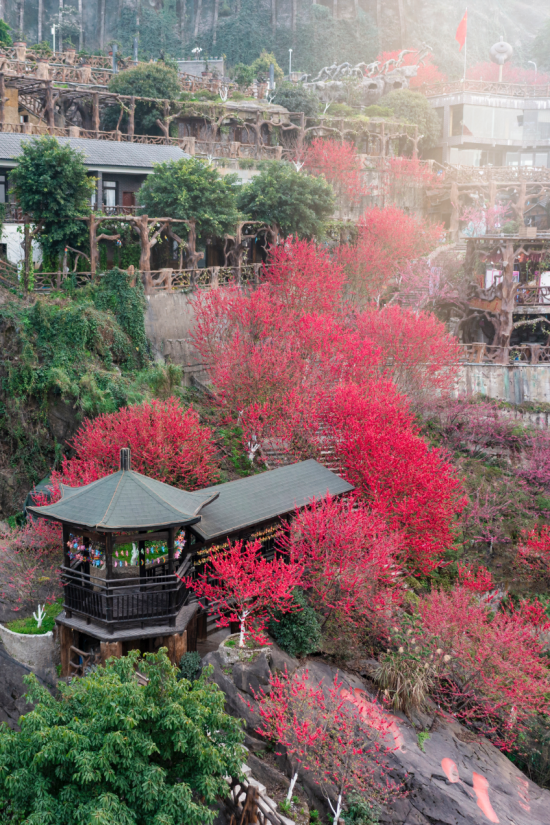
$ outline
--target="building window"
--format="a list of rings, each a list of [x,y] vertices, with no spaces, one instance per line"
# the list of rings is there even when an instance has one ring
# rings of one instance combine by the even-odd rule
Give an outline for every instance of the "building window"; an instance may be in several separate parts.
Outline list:
[[[109,181],[103,180],[103,202],[106,207],[116,207],[117,203],[117,185],[116,181]]]
[[[532,167],[534,164],[534,158],[533,153],[522,153],[520,157],[520,167]]]
[[[476,149],[465,149],[454,147],[450,147],[450,153],[449,162],[453,165],[473,166],[476,167],[486,166],[488,162],[488,154],[486,150]]]
[[[7,184],[5,175],[0,175],[0,203],[6,203],[7,201],[6,194],[7,196]]]
[[[535,153],[535,167],[548,167],[548,154],[545,152],[541,153]]]

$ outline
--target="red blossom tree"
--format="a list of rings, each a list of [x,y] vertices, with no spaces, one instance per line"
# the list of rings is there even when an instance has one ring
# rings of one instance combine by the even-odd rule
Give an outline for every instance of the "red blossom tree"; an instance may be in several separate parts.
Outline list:
[[[502,750],[508,750],[517,743],[518,737],[526,728],[530,718],[539,713],[548,713],[550,709],[550,677],[545,662],[544,648],[526,611],[493,611],[488,603],[480,602],[472,591],[458,586],[453,592],[433,590],[430,594],[421,598],[418,609],[423,631],[417,631],[417,644],[431,649],[431,659],[435,664],[438,676],[434,695],[442,707],[462,722],[490,739]]]
[[[366,188],[361,160],[354,145],[347,141],[341,141],[319,138],[315,138],[308,147],[305,159],[305,168],[311,175],[323,175],[332,186],[338,199],[340,217],[342,217],[347,205],[353,206],[360,202],[361,197],[366,193]]]
[[[395,607],[401,603],[403,595],[402,571],[397,561],[400,545],[399,538],[389,532],[385,523],[367,510],[364,503],[354,497],[335,499],[327,497],[296,513],[290,534],[281,541],[291,558],[304,567],[304,581],[311,603],[319,614],[339,628],[346,625],[351,632],[364,631],[366,624],[377,638],[383,635],[388,618]]]
[[[52,473],[52,483],[62,482],[71,486],[81,486],[117,471],[120,465],[120,449],[128,447],[131,451],[133,470],[171,485],[193,490],[212,484],[217,478],[216,450],[210,429],[200,424],[198,414],[191,408],[183,409],[175,397],[164,401],[155,400],[123,408],[117,412],[86,420],[69,445],[75,450],[75,457],[63,460],[61,471]]]
[[[458,562],[458,578],[460,585],[470,592],[483,594],[489,592],[494,589],[494,584],[492,574],[482,564],[475,571],[471,568]]]
[[[290,799],[300,766],[311,774],[320,787],[333,814],[333,825],[337,825],[345,803],[351,793],[358,793],[372,803],[383,804],[402,793],[402,788],[388,777],[385,756],[390,750],[385,740],[389,727],[382,731],[380,721],[383,711],[373,704],[371,711],[366,703],[360,710],[348,702],[337,674],[331,686],[309,684],[308,670],[290,677],[287,673],[271,677],[269,694],[260,690],[258,710],[262,721],[258,731],[262,736],[283,746],[295,767],[287,798]]]
[[[329,443],[333,445],[335,460],[346,478],[356,485],[372,513],[383,519],[390,529],[398,533],[402,539],[401,562],[412,572],[427,573],[436,568],[444,551],[452,545],[456,518],[466,504],[461,483],[442,451],[430,448],[422,438],[406,402],[388,382],[372,382],[366,394],[357,386],[346,384],[336,387],[323,402],[324,448]]]
[[[61,531],[59,525],[40,519],[29,519],[23,527],[13,529],[0,534],[0,594],[15,611],[23,610],[27,611],[36,606],[38,599],[48,602],[52,601],[59,595],[61,587],[59,576],[61,537]],[[43,503],[48,503],[43,499],[36,502],[39,506]]]
[[[358,224],[358,237],[356,243],[341,246],[338,250],[338,261],[343,266],[347,276],[349,287],[356,299],[362,302],[379,304],[381,297],[398,283],[399,272],[409,261],[426,256],[439,245],[443,229],[442,225],[433,223],[408,214],[396,207],[374,207],[365,211]]]
[[[237,541],[226,550],[216,552],[207,563],[204,571],[195,578],[185,578],[186,585],[197,593],[198,597],[207,601],[209,610],[218,613],[217,627],[227,627],[232,622],[240,622],[240,646],[244,647],[246,635],[260,643],[266,641],[263,634],[271,613],[275,611],[288,612],[296,607],[291,590],[301,584],[303,571],[300,564],[280,558],[268,562],[261,554],[261,545],[259,541],[248,542],[243,546],[243,541]]]
[[[529,577],[550,580],[550,527],[543,525],[540,529],[536,528],[528,531],[524,531],[521,541],[517,548],[516,563],[519,567],[525,571]]]

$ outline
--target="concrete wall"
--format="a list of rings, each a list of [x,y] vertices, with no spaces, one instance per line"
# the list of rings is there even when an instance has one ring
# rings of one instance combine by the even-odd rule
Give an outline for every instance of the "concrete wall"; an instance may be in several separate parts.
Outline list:
[[[23,224],[4,224],[0,238],[1,243],[6,244],[7,260],[11,263],[17,265],[21,264],[24,260],[23,239]],[[34,265],[37,265],[42,262],[42,251],[38,242],[35,239],[32,243]],[[30,229],[34,229],[33,225]]]
[[[152,343],[157,360],[163,359],[182,366],[187,383],[189,383],[190,375],[204,372],[204,365],[192,346],[190,335],[194,323],[195,313],[192,304],[192,294],[184,292],[160,292],[147,297],[147,308],[145,314],[145,328],[149,339]]]
[[[542,403],[550,403],[550,365],[536,365],[520,364],[516,365],[468,364],[461,367],[457,390],[459,394],[465,394],[469,396],[480,394],[491,398],[508,402],[514,404],[520,404],[525,402]]]
[[[56,677],[56,666],[60,661],[59,646],[52,631],[39,635],[15,633],[4,626],[0,624],[0,638],[8,654],[40,675],[55,683]]]

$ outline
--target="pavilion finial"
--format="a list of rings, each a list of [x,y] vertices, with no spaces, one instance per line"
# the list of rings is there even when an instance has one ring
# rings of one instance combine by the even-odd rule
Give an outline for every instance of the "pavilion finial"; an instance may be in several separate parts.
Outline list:
[[[120,470],[131,470],[131,453],[129,448],[122,448],[120,451]]]

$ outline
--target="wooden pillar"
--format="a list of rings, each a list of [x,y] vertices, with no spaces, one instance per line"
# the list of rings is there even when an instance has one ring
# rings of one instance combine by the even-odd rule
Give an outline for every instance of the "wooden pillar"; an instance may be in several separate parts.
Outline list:
[[[128,136],[134,137],[135,131],[135,96],[132,95],[129,109],[128,132]]]
[[[53,100],[53,82],[54,81],[50,80],[45,81],[46,85],[46,99],[45,112],[48,126],[50,129],[55,127],[54,105]]]
[[[113,607],[112,603],[113,595],[112,579],[113,573],[112,557],[113,551],[113,536],[109,533],[105,533],[105,540],[106,580],[105,582],[106,590],[106,618],[108,622],[112,621],[113,611]],[[111,633],[113,628],[108,628]],[[109,654],[113,656],[117,654]]]
[[[100,644],[100,656],[101,664],[105,665],[107,659],[112,657],[121,658],[123,654],[123,645],[122,641],[112,642],[106,642],[102,641]]]
[[[161,647],[167,647],[167,654],[172,664],[178,665],[182,657],[187,651],[187,630],[167,636],[162,637],[162,642]]]
[[[139,557],[139,565],[140,587],[143,591],[146,580],[146,566],[145,541],[138,541]]]
[[[92,96],[93,102],[93,110],[92,121],[93,123],[92,128],[94,132],[98,135],[100,124],[99,99],[99,93],[94,92]]]
[[[73,645],[74,635],[73,629],[60,624],[57,625],[58,631],[58,635],[60,646],[61,668],[61,677],[67,677],[70,675],[70,670],[71,646]]]
[[[168,145],[170,141],[169,135],[170,121],[169,122],[170,104],[170,100],[164,100],[164,108],[163,112],[164,114],[163,119],[165,130],[165,141]]]
[[[5,118],[5,77],[3,73],[0,73],[0,131],[3,131],[4,122]]]
[[[174,575],[174,549],[176,534],[176,527],[171,527],[168,531],[168,573],[171,577]],[[176,580],[174,576],[174,581],[171,581],[169,585],[169,608],[171,614],[175,614],[176,602]],[[175,615],[171,615],[170,619],[170,625],[175,626]]]

